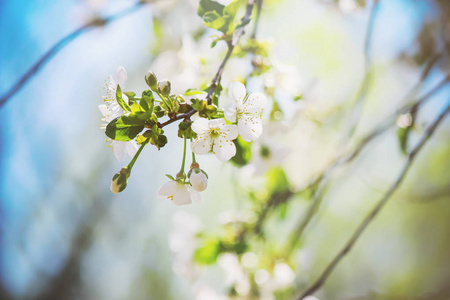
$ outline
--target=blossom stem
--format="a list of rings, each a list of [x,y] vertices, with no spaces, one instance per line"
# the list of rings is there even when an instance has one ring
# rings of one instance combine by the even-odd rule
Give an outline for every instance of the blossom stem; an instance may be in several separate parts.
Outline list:
[[[148,142],[148,140],[143,143],[142,144],[132,159],[128,165],[128,169],[130,173],[131,171],[131,170],[134,165],[134,164],[139,156],[143,149],[146,145]]]
[[[181,168],[179,174],[184,174],[185,163],[186,157],[186,150],[187,146],[186,148],[187,143],[186,140],[187,140],[185,136],[184,139],[184,143],[183,158]]]
[[[195,153],[193,151],[192,154],[192,163],[196,163]],[[192,142],[192,138],[190,138],[191,143]]]

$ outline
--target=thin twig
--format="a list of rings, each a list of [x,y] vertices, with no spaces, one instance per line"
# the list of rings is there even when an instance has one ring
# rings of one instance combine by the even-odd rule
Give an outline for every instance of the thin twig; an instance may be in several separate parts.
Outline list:
[[[321,287],[338,264],[353,247],[366,228],[374,219],[382,209],[394,193],[399,187],[403,181],[418,154],[429,139],[434,133],[436,129],[450,111],[450,105],[448,105],[428,127],[422,136],[419,142],[409,154],[406,162],[401,172],[395,181],[375,206],[361,223],[342,249],[328,265],[316,281],[302,293],[298,299],[300,300],[313,293]]]
[[[287,249],[287,254],[289,254],[293,251],[300,240],[300,238],[310,221],[317,211],[322,201],[323,194],[322,190],[331,174],[338,167],[351,162],[364,150],[366,146],[392,126],[395,122],[398,115],[408,112],[412,107],[416,107],[417,109],[450,81],[450,74],[444,78],[434,87],[413,103],[406,104],[395,113],[377,126],[374,130],[359,141],[359,142],[352,151],[342,154],[335,159],[326,167],[324,171],[320,173],[312,183],[308,185],[305,189],[309,189],[315,186],[315,190],[312,203],[304,216],[296,227],[291,235],[289,245]],[[420,82],[424,81],[426,77],[422,76]],[[428,71],[425,71],[428,75]]]
[[[27,72],[11,87],[9,91],[0,98],[0,109],[4,106],[6,102],[18,92],[60,51],[82,34],[94,28],[106,25],[107,24],[119,19],[137,10],[150,1],[139,1],[130,7],[110,16],[102,18],[100,17],[89,22],[78,28],[63,38],[51,47],[43,56],[39,58]]]
[[[209,89],[206,99],[209,105],[212,103],[212,96],[216,87],[220,85],[220,80],[226,64],[230,57],[236,45],[238,44],[241,37],[245,31],[245,26],[249,23],[253,8],[255,0],[248,0],[247,6],[245,14],[241,20],[241,25],[239,25],[237,29],[234,33],[233,37],[231,41],[227,43],[228,45],[228,49],[226,54],[222,62],[211,83]]]
[[[362,112],[363,104],[372,81],[372,67],[371,48],[372,40],[378,8],[379,1],[374,1],[371,10],[366,33],[365,37],[364,48],[364,72],[365,74],[360,88],[358,93],[356,102],[351,119],[351,126],[346,137],[346,140],[350,139],[354,133],[358,125],[360,117]]]
[[[212,103],[212,96],[216,88],[220,83],[221,77],[225,67],[235,47],[239,42],[240,39],[244,32],[245,26],[249,23],[255,0],[249,0],[247,6],[245,14],[241,20],[241,23],[238,27],[233,36],[232,41],[227,43],[228,44],[228,48],[227,52],[214,77],[209,87],[208,93],[205,99],[209,105]],[[188,118],[197,112],[194,108],[192,110],[184,114],[179,115],[163,123],[159,124],[159,127],[162,128],[178,120]]]

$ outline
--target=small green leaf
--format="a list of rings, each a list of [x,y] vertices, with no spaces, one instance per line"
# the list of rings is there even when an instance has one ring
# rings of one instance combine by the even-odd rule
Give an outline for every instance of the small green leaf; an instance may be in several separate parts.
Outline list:
[[[144,112],[143,108],[138,104],[140,103],[135,102],[131,105],[131,109],[132,113],[135,113]]]
[[[227,15],[231,17],[232,17],[233,21],[239,9],[240,1],[241,0],[234,0],[225,7],[223,11],[223,15]]]
[[[407,145],[408,141],[409,131],[410,131],[410,127],[404,127],[406,128],[399,127],[397,131],[397,135],[401,152],[405,155],[409,154],[408,153]]]
[[[140,104],[144,110],[145,111],[150,113],[150,116],[153,112],[154,104],[154,98],[153,94],[150,90],[146,90],[142,92],[142,96]]]
[[[134,98],[136,94],[133,92],[125,92],[122,94],[125,94],[130,100],[130,98]]]
[[[112,139],[119,141],[129,141],[135,138],[144,128],[144,121],[139,119],[134,115],[130,114],[129,116],[124,115],[115,119],[108,124],[105,131],[106,135]]]
[[[221,243],[219,239],[211,239],[206,241],[206,243],[195,251],[193,257],[194,261],[200,264],[208,265],[213,264],[216,262],[217,258],[220,253],[221,247]]]
[[[165,174],[165,176],[169,178],[171,180],[175,181],[174,177],[173,176],[169,174]]]
[[[200,0],[197,12],[200,17],[202,17],[206,14],[205,13],[212,11],[215,11],[221,16],[225,7],[225,6],[215,1],[209,0]]]
[[[281,167],[274,167],[276,168],[271,168],[266,174],[266,186],[268,190],[271,194],[279,193],[283,193],[290,190],[290,185],[287,177],[284,171]]]
[[[122,92],[120,87],[121,86],[117,85],[116,95],[116,99],[120,107],[125,111],[131,112],[131,108],[130,107],[124,100],[122,96]]]
[[[184,95],[189,96],[202,94],[206,94],[205,93],[203,90],[194,89],[188,89],[184,94]]]

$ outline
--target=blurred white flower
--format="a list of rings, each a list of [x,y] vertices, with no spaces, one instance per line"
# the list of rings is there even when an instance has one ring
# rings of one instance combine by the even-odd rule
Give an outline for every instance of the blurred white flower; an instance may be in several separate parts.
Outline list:
[[[254,145],[254,152],[258,155],[254,155],[248,167],[250,168],[255,175],[262,175],[270,168],[280,166],[292,151],[290,147],[287,146],[285,141],[286,135],[290,128],[287,125],[280,121],[272,121],[265,124],[265,130],[258,141]]]
[[[171,200],[177,205],[185,205],[190,204],[194,201],[195,202],[200,202],[200,195],[197,191],[193,189],[188,185],[182,182],[172,180],[161,186],[157,193],[158,198],[167,199]]]
[[[192,169],[192,171],[190,175],[189,180],[191,184],[194,189],[200,192],[205,190],[207,187],[208,179],[204,172],[200,169],[198,168],[194,168],[196,169]]]
[[[279,289],[287,287],[292,284],[295,278],[295,274],[292,270],[287,264],[283,263],[278,263],[274,268],[274,273],[273,280],[276,285],[277,289]]]
[[[232,82],[229,88],[229,95],[232,101],[225,110],[225,116],[227,120],[233,123],[237,121],[238,132],[244,140],[248,142],[256,140],[262,134],[262,114],[267,102],[265,95],[261,93],[254,93],[247,95],[245,86],[239,82]]]
[[[169,234],[169,247],[174,252],[173,267],[173,271],[191,280],[195,280],[199,272],[199,268],[191,259],[193,254],[199,245],[199,241],[197,235],[200,231],[202,227],[202,223],[198,217],[184,211],[177,211],[173,217],[173,228]]]
[[[124,112],[124,111],[117,102],[116,98],[117,84],[122,88],[124,87],[127,80],[127,73],[125,69],[121,66],[119,66],[113,75],[108,78],[110,78],[110,82],[106,84],[107,96],[102,97],[105,103],[98,106],[100,111],[104,116],[103,120],[108,123],[116,118],[121,116]],[[119,162],[123,160],[127,153],[131,158],[137,153],[138,147],[135,141],[130,141],[126,142],[113,140],[111,145],[112,145],[114,154],[116,158]],[[124,101],[128,103],[128,99],[126,95],[122,94]]]
[[[225,253],[220,255],[218,259],[218,264],[224,269],[225,273],[225,280],[224,284],[227,286],[234,286],[235,290],[241,295],[246,295],[250,290],[250,285],[247,277],[242,266],[240,265],[238,257],[234,254],[229,253]]]
[[[238,131],[236,125],[227,125],[224,119],[218,119],[208,120],[204,118],[198,118],[192,125],[192,130],[197,133],[197,137],[191,144],[192,151],[197,154],[205,154],[213,150],[213,152],[220,161],[227,161],[236,154],[236,148],[232,140],[236,139],[238,135]]]

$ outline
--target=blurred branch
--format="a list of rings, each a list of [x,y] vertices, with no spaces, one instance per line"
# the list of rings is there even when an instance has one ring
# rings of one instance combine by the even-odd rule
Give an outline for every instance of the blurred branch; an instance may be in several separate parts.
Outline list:
[[[47,63],[58,53],[78,37],[84,33],[94,28],[104,26],[130,14],[138,10],[145,4],[152,2],[150,1],[141,0],[133,5],[117,13],[107,17],[98,17],[78,28],[63,38],[51,47],[44,55],[39,58],[27,72],[11,87],[9,91],[0,98],[0,109],[4,106],[6,102],[24,87]]]
[[[346,140],[350,139],[354,133],[358,125],[362,112],[363,104],[370,86],[372,79],[372,70],[371,47],[373,34],[375,23],[380,1],[374,1],[371,10],[366,33],[365,37],[364,48],[364,70],[365,74],[360,88],[358,92],[356,102],[350,122],[351,122],[350,128],[347,135]]]
[[[323,172],[319,174],[313,182],[307,186],[304,190],[313,188],[315,190],[312,202],[306,213],[292,233],[289,240],[290,240],[288,248],[287,247],[288,254],[293,251],[300,240],[300,238],[308,224],[317,211],[322,201],[323,195],[323,186],[325,186],[327,180],[333,171],[340,166],[352,162],[364,150],[366,146],[392,126],[395,122],[398,115],[408,112],[411,108],[415,107],[417,109],[450,81],[450,75],[447,75],[434,87],[413,103],[407,103],[394,114],[378,125],[374,130],[359,141],[352,151],[343,154],[339,156],[328,165]],[[425,80],[429,73],[429,68],[426,68],[421,78],[418,84],[420,84]],[[408,93],[408,97],[412,93]]]
[[[403,181],[418,154],[426,143],[434,133],[436,129],[450,111],[450,105],[448,105],[428,127],[417,144],[407,156],[407,160],[401,172],[395,181],[384,195],[361,223],[342,249],[328,265],[316,281],[302,293],[298,299],[300,300],[309,295],[310,295],[320,288],[325,282],[331,273],[342,259],[353,247],[366,228],[374,219],[382,209],[394,193],[399,187]]]
[[[255,39],[257,34],[259,23],[261,12],[263,0],[256,0],[256,13],[254,25],[253,32],[251,36],[254,40]]]

